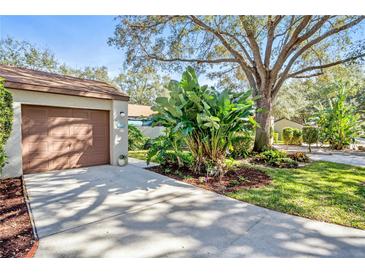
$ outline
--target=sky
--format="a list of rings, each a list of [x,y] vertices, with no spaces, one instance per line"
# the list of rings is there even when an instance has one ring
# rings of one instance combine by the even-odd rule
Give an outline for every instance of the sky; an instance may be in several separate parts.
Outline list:
[[[123,51],[107,44],[108,38],[112,37],[117,23],[114,16],[0,16],[0,39],[11,37],[17,40],[24,40],[40,48],[50,50],[60,62],[75,68],[83,68],[87,66],[106,66],[111,77],[118,75],[121,71],[124,58]],[[199,82],[210,85],[214,83],[201,74]],[[361,39],[365,34],[365,26],[359,32],[352,34],[357,38]],[[178,79],[180,75],[175,74],[171,75],[173,79]]]
[[[112,77],[117,75],[121,70],[124,57],[123,52],[107,44],[108,37],[112,37],[117,21],[114,20],[114,16],[0,16],[0,40],[9,36],[18,40],[24,40],[41,48],[47,48],[53,53],[59,61],[75,68],[82,68],[86,66],[107,66]]]

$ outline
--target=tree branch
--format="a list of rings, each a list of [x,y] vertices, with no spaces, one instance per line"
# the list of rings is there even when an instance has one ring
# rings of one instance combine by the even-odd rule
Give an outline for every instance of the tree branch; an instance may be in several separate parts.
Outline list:
[[[237,59],[233,58],[223,58],[207,60],[208,59],[195,59],[177,58],[179,57],[173,58],[165,58],[152,54],[146,53],[147,57],[148,57],[155,60],[163,62],[187,62],[200,64],[201,63],[206,63],[213,64],[229,62],[232,63],[239,63],[239,61]]]
[[[310,74],[308,75],[304,75],[292,76],[289,78],[295,78],[299,79],[308,78],[319,76],[324,74],[324,72],[318,72],[316,73]]]
[[[283,17],[284,16],[276,16],[276,17],[273,22],[271,19],[271,16],[269,16],[268,18],[267,29],[268,27],[267,36],[268,36],[266,46],[265,55],[264,64],[267,69],[269,69],[270,65],[271,54],[273,41],[274,41],[274,36],[276,27],[279,23]]]
[[[242,55],[234,49],[231,46],[224,38],[220,32],[214,29],[206,24],[195,16],[191,15],[193,16],[190,16],[191,20],[197,25],[216,36],[230,53],[235,57],[235,59],[239,60],[242,66],[245,67],[246,70],[250,70],[252,69],[247,63],[244,59]]]
[[[282,51],[281,51],[273,68],[272,71],[273,78],[276,78],[281,68],[286,60],[289,53],[295,44],[301,31],[308,25],[312,16],[304,16],[298,25],[294,30],[292,35],[289,40],[283,47]]]
[[[340,60],[322,65],[312,66],[307,67],[298,71],[287,75],[287,78],[298,78],[298,75],[309,71],[323,69],[327,68],[352,61],[362,57],[365,57],[365,53],[359,55],[350,57],[345,59]]]
[[[348,23],[338,27],[332,29],[328,31],[322,35],[310,41],[304,46],[295,53],[286,66],[285,70],[283,71],[279,77],[279,79],[273,89],[273,96],[275,97],[278,92],[278,91],[287,77],[294,62],[307,50],[313,46],[319,43],[328,37],[332,35],[340,32],[350,28],[361,22],[361,21],[365,19],[365,16],[360,16],[360,17]],[[354,57],[348,58],[349,59],[353,60],[361,57],[363,56],[358,56],[360,57],[352,58]],[[345,61],[346,62],[350,60]],[[344,62],[339,62],[342,63]]]

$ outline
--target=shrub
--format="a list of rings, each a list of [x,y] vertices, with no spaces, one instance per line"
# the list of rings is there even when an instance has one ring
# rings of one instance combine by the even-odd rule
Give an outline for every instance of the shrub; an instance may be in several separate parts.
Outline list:
[[[253,144],[253,138],[252,134],[240,133],[233,135],[231,142],[232,145],[230,149],[230,156],[234,158],[235,159],[241,158],[245,158],[250,154],[251,148]]]
[[[143,135],[142,133],[136,126],[132,125],[128,125],[128,150],[139,150],[144,149],[145,144],[148,139],[148,138]]]
[[[283,134],[283,140],[286,145],[290,144],[293,137],[293,129],[288,127],[286,128],[284,128],[283,131],[282,136]]]
[[[288,153],[288,157],[295,161],[299,162],[303,162],[306,163],[310,161],[308,156],[303,152],[297,152],[289,154]]]
[[[302,131],[299,129],[294,128],[292,129],[293,131],[293,135],[291,141],[290,139],[290,144],[295,145],[301,145],[302,143]]]
[[[193,165],[194,160],[191,153],[185,151],[181,151],[181,140],[176,140],[170,133],[165,136],[160,136],[156,138],[151,140],[151,145],[147,154],[147,164],[149,164],[152,158],[158,163],[162,166],[166,166],[177,167],[179,168],[183,166],[190,167]]]
[[[207,168],[213,165],[217,171],[214,176],[222,177],[225,172],[225,159],[230,147],[232,146],[232,140],[237,131],[247,132],[252,130],[253,125],[255,125],[254,117],[254,103],[250,92],[242,92],[238,93],[227,90],[220,92],[207,86],[200,86],[195,72],[192,67],[188,67],[183,74],[180,82],[174,81],[170,81],[168,88],[170,90],[169,97],[160,97],[156,99],[156,104],[152,109],[158,113],[154,117],[154,123],[163,126],[178,135],[183,139],[194,158],[194,164],[193,171],[198,174],[205,173]]]
[[[5,151],[5,145],[10,135],[12,127],[13,117],[13,106],[12,108],[13,99],[11,94],[8,90],[4,88],[4,80],[0,78],[0,174],[6,162],[7,157]]]
[[[270,149],[272,150],[267,150],[255,156],[252,161],[256,163],[264,164],[269,165],[274,167],[285,168],[290,168],[297,167],[298,165],[297,161],[294,160],[290,158],[289,157],[285,151],[276,150],[274,149]]]
[[[309,153],[310,151],[311,153],[311,145],[315,143],[318,143],[319,139],[319,131],[317,127],[310,126],[306,126],[302,128],[303,136],[303,141],[308,144]]]
[[[279,133],[278,132],[274,132],[273,134],[274,142],[275,143],[277,144],[279,141]]]
[[[302,132],[300,129],[288,127],[283,129],[283,140],[286,145],[301,145],[302,143]]]

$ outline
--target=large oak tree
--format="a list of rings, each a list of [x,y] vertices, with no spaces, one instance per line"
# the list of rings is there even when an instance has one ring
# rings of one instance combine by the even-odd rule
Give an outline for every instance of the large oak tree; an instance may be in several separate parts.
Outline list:
[[[157,65],[174,70],[180,68],[183,63],[192,63],[200,67],[204,65],[219,65],[219,71],[244,75],[255,95],[258,95],[256,119],[261,127],[257,128],[254,149],[259,152],[270,145],[270,124],[273,100],[277,97],[279,91],[285,81],[290,78],[311,77],[321,74],[324,69],[364,57],[364,51],[356,42],[360,42],[353,33],[364,19],[364,16],[120,16],[114,37],[108,42],[124,50],[127,56],[126,61],[127,65],[140,66],[147,62],[151,62]]]

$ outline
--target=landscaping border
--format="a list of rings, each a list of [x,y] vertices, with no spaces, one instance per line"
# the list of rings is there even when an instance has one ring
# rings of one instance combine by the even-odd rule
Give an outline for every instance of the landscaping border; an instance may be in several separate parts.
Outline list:
[[[25,203],[27,207],[29,217],[32,227],[33,234],[35,238],[34,243],[32,247],[28,252],[27,254],[22,257],[23,258],[30,258],[34,257],[39,245],[39,238],[33,215],[32,210],[30,203],[30,200],[28,194],[27,189],[25,185],[24,177],[22,174],[21,178],[23,191]]]

